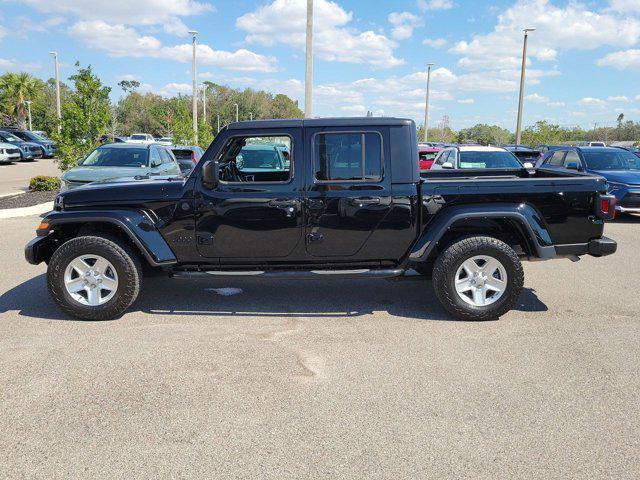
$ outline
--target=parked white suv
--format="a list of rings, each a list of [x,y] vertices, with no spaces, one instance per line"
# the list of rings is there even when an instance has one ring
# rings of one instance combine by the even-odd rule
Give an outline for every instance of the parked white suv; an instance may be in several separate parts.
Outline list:
[[[7,143],[0,142],[0,163],[10,163],[22,160],[21,157],[20,149],[15,145]]]
[[[524,168],[522,164],[512,153],[501,147],[496,147],[469,145],[465,145],[446,148],[438,153],[430,170],[455,169],[519,169]]]
[[[140,144],[151,143],[155,143],[156,141],[154,137],[152,135],[144,133],[135,133],[131,135],[127,141],[127,143],[136,143]]]

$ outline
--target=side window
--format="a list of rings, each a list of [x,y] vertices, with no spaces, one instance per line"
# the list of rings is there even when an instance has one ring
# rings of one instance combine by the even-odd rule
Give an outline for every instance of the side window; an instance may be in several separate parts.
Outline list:
[[[548,165],[561,166],[563,165],[563,158],[566,152],[561,150],[556,150],[547,162]]]
[[[383,168],[382,139],[378,133],[320,133],[315,135],[313,140],[314,148],[314,161],[315,179],[322,181],[361,181],[365,182],[378,181],[382,180]]]
[[[453,166],[455,169],[457,166],[457,153],[458,153],[456,149],[452,149],[449,154],[448,159],[447,157],[447,162],[450,162]]]
[[[292,139],[287,136],[263,137],[231,137],[218,158],[221,181],[228,183],[263,182],[288,182],[292,177],[293,165],[287,164],[279,146],[284,144],[290,152],[293,147]]]
[[[436,164],[441,165],[445,163],[451,151],[449,150],[445,150],[441,152],[435,162]]]
[[[576,151],[568,151],[564,160],[563,164],[565,167],[570,163],[576,163],[579,167],[581,164],[580,159]]]
[[[160,149],[160,154],[162,161],[163,164],[170,164],[174,163],[174,159],[172,155],[168,150],[164,149]]]
[[[150,164],[151,168],[160,166],[162,162],[159,152],[157,148],[150,148]]]

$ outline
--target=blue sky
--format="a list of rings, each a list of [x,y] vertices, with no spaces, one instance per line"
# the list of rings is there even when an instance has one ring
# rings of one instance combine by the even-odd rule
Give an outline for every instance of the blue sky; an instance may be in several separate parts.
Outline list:
[[[427,62],[433,62],[432,79],[431,126],[435,126],[446,114],[454,130],[478,123],[496,123],[513,130],[515,123],[523,27],[538,28],[530,35],[524,125],[543,119],[566,126],[612,125],[621,111],[627,119],[640,120],[640,0],[620,0],[583,2],[551,0],[490,1],[450,0],[315,0],[315,81],[314,114],[321,116],[355,116],[370,110],[377,114],[422,118]],[[190,28],[199,31],[199,81],[207,79],[235,87],[249,87],[285,93],[303,103],[305,0],[54,0],[0,0],[0,72],[23,69],[45,79],[52,76],[53,66],[48,51],[59,51],[63,79],[72,74],[75,61],[92,65],[104,82],[114,88],[114,99],[121,95],[116,83],[123,78],[140,80],[143,90],[166,95],[190,92]]]

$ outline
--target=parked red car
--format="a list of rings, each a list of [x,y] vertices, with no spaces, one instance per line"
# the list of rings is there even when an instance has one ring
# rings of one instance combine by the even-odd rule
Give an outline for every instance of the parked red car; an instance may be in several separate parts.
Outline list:
[[[420,171],[425,171],[430,170],[433,164],[435,158],[441,149],[433,147],[419,147],[419,165]]]

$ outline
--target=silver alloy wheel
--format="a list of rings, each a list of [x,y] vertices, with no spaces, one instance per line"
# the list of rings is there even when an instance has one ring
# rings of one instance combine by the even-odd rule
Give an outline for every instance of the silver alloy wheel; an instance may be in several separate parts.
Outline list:
[[[99,306],[111,300],[117,291],[118,285],[118,276],[115,268],[109,261],[102,257],[97,255],[88,254],[77,257],[69,263],[65,271],[64,278],[65,287],[70,296],[80,304],[90,306]]]
[[[498,260],[493,257],[484,255],[478,255],[464,261],[457,271],[455,277],[455,288],[459,297],[469,304],[478,307],[491,305],[501,298],[507,287],[507,275],[505,267]]]

